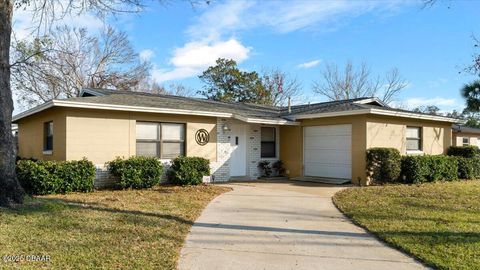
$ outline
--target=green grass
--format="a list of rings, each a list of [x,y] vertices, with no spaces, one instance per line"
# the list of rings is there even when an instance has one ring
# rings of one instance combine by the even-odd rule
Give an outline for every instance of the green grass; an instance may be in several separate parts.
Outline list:
[[[0,256],[11,255],[48,255],[52,259],[48,262],[28,262],[24,260],[17,263],[0,261],[0,269],[17,267],[27,269],[51,268],[62,269],[175,269],[180,250],[191,226],[203,209],[213,198],[229,189],[223,187],[202,185],[183,187],[161,186],[146,190],[108,191],[98,191],[91,193],[77,193],[65,195],[42,196],[27,200],[24,205],[13,209],[0,208]]]
[[[364,227],[388,243],[403,250],[430,265],[439,269],[479,269],[480,265],[480,181],[461,181],[457,182],[443,182],[418,185],[396,185],[346,189],[334,195],[334,204],[356,223]]]

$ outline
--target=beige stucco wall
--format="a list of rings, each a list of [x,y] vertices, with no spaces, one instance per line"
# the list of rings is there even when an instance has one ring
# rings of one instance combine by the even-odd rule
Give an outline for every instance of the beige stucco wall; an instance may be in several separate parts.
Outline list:
[[[25,158],[34,158],[42,160],[65,160],[66,156],[66,116],[66,111],[62,108],[51,108],[21,120],[17,122],[19,130],[18,135],[18,156]],[[53,121],[53,149],[52,154],[43,154],[44,144],[44,122]]]
[[[468,133],[463,132],[459,133],[455,132],[452,135],[452,141],[454,146],[463,146],[463,137],[468,137],[470,140],[470,145],[477,146],[479,146],[480,138],[480,134]]]
[[[76,160],[86,157],[95,164],[100,165],[115,158],[116,156],[127,157],[135,155],[136,151],[136,121],[173,122],[186,124],[186,155],[204,157],[212,161],[217,161],[216,143],[217,145],[216,118],[212,117],[177,115],[146,113],[86,109],[56,108],[49,109],[23,119],[19,120],[19,135],[18,139],[19,149],[19,156],[28,158],[32,157],[43,160]],[[53,120],[54,130],[54,149],[51,155],[43,155],[43,123]],[[195,140],[195,133],[200,129],[206,129],[210,135],[209,144],[202,146],[198,145]]]
[[[310,119],[301,120],[301,126],[282,126],[280,129],[280,137],[282,138],[280,154],[280,158],[285,164],[286,169],[290,172],[289,177],[297,177],[303,175],[303,127],[308,126],[347,124],[352,124],[352,182],[357,184],[365,182],[365,166],[366,134],[366,115],[357,115],[355,116],[350,116],[334,117]]]
[[[369,115],[367,118],[367,148],[378,147],[392,147],[398,149],[402,155],[407,154],[406,149],[406,127],[411,126],[422,127],[422,152],[426,154],[443,154],[451,144],[452,136],[450,123],[445,123],[433,121],[428,121],[404,118],[395,118],[383,116]]]
[[[216,118],[212,117],[177,115],[131,112],[111,111],[87,109],[69,109],[67,112],[67,129],[66,139],[67,143],[66,156],[66,160],[73,160],[80,159],[85,156],[90,160],[96,164],[102,164],[115,158],[116,156],[127,157],[135,155],[136,151],[136,121],[169,122],[186,124],[186,155],[204,157],[212,161],[216,161],[217,157],[216,152]],[[195,133],[200,129],[204,129],[208,131],[210,135],[210,139],[208,144],[203,146],[198,145],[195,140]]]
[[[406,154],[406,141],[405,132],[406,126],[419,126],[423,127],[423,152],[427,154],[442,154],[451,144],[452,136],[450,123],[446,123],[405,118],[381,116],[369,115],[357,115],[355,116],[344,116],[301,120],[301,126],[282,126],[280,129],[282,141],[281,146],[280,157],[284,162],[290,177],[297,177],[303,175],[303,127],[308,126],[345,124],[352,124],[352,182],[356,184],[366,184],[366,174],[365,170],[366,164],[365,154],[367,149],[373,147],[393,147],[398,149],[402,154]]]

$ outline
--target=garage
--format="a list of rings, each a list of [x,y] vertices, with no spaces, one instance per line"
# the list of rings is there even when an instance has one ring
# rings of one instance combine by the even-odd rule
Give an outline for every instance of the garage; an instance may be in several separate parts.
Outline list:
[[[338,125],[312,126],[304,127],[304,176],[315,177],[328,178],[351,179],[351,165],[352,127],[349,123],[348,125]]]

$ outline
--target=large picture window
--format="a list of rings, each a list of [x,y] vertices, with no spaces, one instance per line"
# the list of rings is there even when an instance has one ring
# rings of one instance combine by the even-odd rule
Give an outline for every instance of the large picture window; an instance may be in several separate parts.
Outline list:
[[[275,127],[262,127],[261,130],[261,158],[275,158],[276,156],[276,131]]]
[[[185,124],[168,123],[138,122],[137,121],[136,130],[136,155],[138,156],[157,157],[163,159],[172,159],[178,156],[181,156],[185,154]]]
[[[407,151],[421,151],[422,149],[422,132],[421,127],[407,127],[406,132],[406,147]]]
[[[44,125],[44,145],[43,150],[46,151],[53,151],[53,121],[49,121],[51,122],[45,122]]]

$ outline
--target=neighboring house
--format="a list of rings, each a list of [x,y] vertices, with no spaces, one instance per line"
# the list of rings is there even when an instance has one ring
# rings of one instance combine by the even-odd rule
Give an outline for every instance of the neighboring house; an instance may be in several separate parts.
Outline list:
[[[452,143],[451,126],[457,119],[411,112],[391,108],[374,98],[363,98],[286,107],[275,107],[238,103],[225,103],[202,99],[121,91],[94,89],[85,89],[81,97],[62,100],[53,100],[15,116],[13,121],[19,125],[19,156],[46,160],[76,160],[85,157],[94,162],[101,171],[104,164],[118,156],[125,157],[136,155],[155,156],[165,161],[180,155],[205,157],[211,161],[213,181],[227,181],[233,179],[256,179],[259,175],[257,165],[260,160],[274,161],[280,159],[284,162],[289,178],[307,177],[318,179],[366,184],[366,149],[373,147],[395,147],[403,154],[442,154]]]
[[[452,128],[453,133],[452,140],[452,145],[457,146],[468,146],[472,145],[475,146],[480,147],[480,129],[476,128],[468,127],[460,125],[453,125]]]

